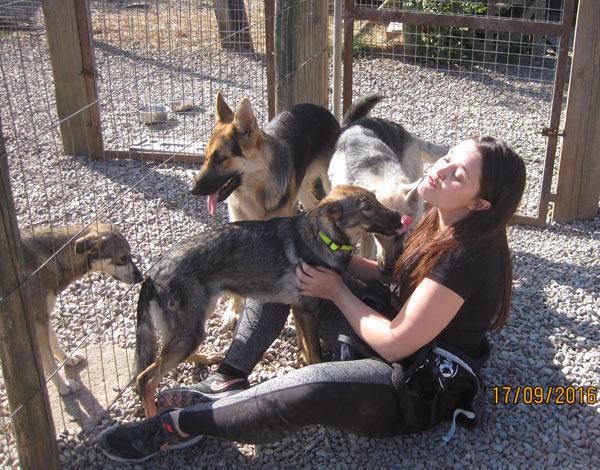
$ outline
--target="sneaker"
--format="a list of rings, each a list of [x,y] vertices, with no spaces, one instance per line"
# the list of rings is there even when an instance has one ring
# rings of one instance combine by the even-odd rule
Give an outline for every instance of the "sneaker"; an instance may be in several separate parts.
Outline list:
[[[184,408],[199,403],[216,400],[239,392],[248,389],[250,386],[247,379],[225,375],[219,372],[215,372],[199,383],[189,387],[181,387],[165,390],[159,393],[157,400],[157,405],[159,409],[174,407],[177,408]]]
[[[189,447],[201,440],[203,436],[181,437],[174,428],[174,424],[170,415],[172,408],[163,411],[151,418],[145,420],[114,426],[101,432],[99,445],[103,453],[111,459],[120,462],[143,462],[162,451],[181,449]]]

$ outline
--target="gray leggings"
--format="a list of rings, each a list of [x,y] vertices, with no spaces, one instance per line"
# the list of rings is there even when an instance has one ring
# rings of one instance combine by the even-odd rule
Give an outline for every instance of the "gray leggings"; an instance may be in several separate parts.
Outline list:
[[[318,424],[366,436],[389,436],[413,431],[405,427],[391,381],[391,365],[370,358],[353,361],[328,362],[310,365],[264,382],[240,393],[212,402],[198,404],[181,410],[179,424],[182,431],[191,435],[207,435],[245,443],[257,444],[277,441],[296,432],[305,426]]]
[[[281,304],[269,303],[263,304],[253,299],[246,299],[242,315],[231,345],[223,362],[219,367],[219,371],[227,374],[246,377],[250,374],[265,352],[281,332],[290,313],[290,306]],[[343,315],[332,302],[322,300],[320,304],[319,329],[319,337],[330,352],[335,352],[337,345],[337,339],[340,333],[354,338],[358,337]],[[359,294],[364,288],[364,284],[348,275],[343,279],[355,294]]]

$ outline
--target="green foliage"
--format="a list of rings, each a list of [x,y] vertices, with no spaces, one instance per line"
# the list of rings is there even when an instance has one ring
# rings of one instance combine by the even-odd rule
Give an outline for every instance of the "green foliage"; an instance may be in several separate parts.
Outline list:
[[[487,5],[483,2],[479,1],[455,0],[450,1],[446,0],[404,0],[402,4],[403,8],[433,13],[451,13],[474,14],[487,14]]]
[[[458,63],[462,61],[472,61],[476,52],[481,52],[481,47],[486,33],[482,30],[474,30],[469,28],[404,25],[406,34],[405,38],[409,38],[411,45],[415,47],[415,55],[427,61],[434,60],[439,63],[450,64]],[[437,13],[471,15],[488,15],[488,2],[463,0],[404,0],[402,4],[404,9],[428,13]],[[526,54],[530,49],[520,43],[511,43],[503,56],[496,58],[501,60],[506,59],[510,62],[519,55],[510,53],[518,49],[520,54]],[[510,6],[499,6],[496,15],[503,16],[510,14]]]

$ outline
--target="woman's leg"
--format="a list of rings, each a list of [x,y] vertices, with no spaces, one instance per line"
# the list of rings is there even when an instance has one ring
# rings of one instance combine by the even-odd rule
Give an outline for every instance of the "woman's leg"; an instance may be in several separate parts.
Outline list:
[[[200,403],[188,408],[166,410],[151,418],[106,429],[100,436],[100,447],[105,454],[115,460],[130,462],[141,462],[164,450],[183,448],[195,444],[203,434],[246,443],[264,443],[276,441],[292,434],[306,426],[317,424],[336,428],[366,436],[383,436],[406,432],[391,381],[391,366],[376,360],[365,359],[356,361],[329,362],[308,366],[262,383],[252,388],[219,400]]]
[[[220,372],[241,373],[247,377],[261,359],[263,355],[280,333],[284,326],[290,312],[290,305],[270,303],[262,303],[253,299],[246,299],[240,321],[234,335],[233,341],[219,370]],[[338,334],[343,333],[347,335],[352,334],[352,329],[341,312],[330,301],[321,301],[319,334],[321,338],[329,350],[333,351],[336,345]],[[357,293],[365,286],[351,276],[345,276],[343,280]]]
[[[395,393],[391,383],[391,367],[380,361],[366,359],[355,361],[322,363],[305,367],[265,382],[235,395],[211,402],[200,403],[179,412],[179,428],[185,433],[191,435],[208,435],[245,443],[263,443],[275,441],[294,433],[305,426],[316,424],[332,427],[367,436],[378,436],[395,434],[402,429]]]
[[[243,311],[231,345],[222,364],[227,368],[231,368],[242,373],[247,377],[262,358],[266,351],[281,332],[290,313],[290,305],[271,303],[262,303],[253,299],[245,299]],[[220,370],[224,367],[220,366]]]

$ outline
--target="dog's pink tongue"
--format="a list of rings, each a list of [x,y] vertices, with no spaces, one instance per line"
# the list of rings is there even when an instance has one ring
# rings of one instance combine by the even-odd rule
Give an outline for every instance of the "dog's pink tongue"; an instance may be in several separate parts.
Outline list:
[[[218,200],[218,191],[207,197],[207,205],[208,211],[211,216],[215,216]]]
[[[406,233],[409,229],[412,223],[412,221],[411,217],[407,215],[403,215],[401,218],[401,223],[403,224],[403,228],[397,229],[397,234],[402,234]]]

